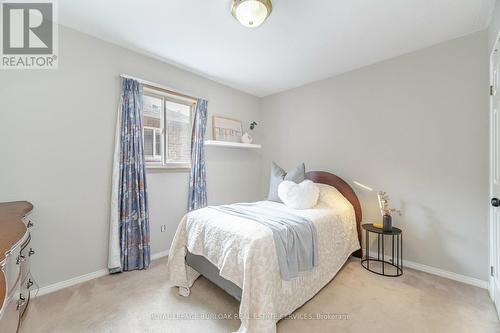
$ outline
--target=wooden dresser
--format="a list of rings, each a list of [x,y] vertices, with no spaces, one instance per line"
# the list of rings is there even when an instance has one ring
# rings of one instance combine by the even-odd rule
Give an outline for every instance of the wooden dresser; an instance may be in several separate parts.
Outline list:
[[[31,236],[29,231],[33,224],[27,217],[34,207],[31,203],[24,201],[15,202],[0,203],[0,332],[5,333],[13,333],[17,332],[24,314],[28,306],[32,290],[35,284],[34,280],[30,273],[30,258],[35,252],[30,246]]]

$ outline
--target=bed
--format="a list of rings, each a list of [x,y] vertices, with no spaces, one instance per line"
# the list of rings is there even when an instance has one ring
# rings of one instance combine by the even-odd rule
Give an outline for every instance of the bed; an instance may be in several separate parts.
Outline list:
[[[167,269],[169,279],[174,285],[179,287],[179,293],[184,296],[189,296],[191,286],[201,274],[240,301],[239,317],[241,325],[237,333],[275,333],[277,321],[290,314],[310,299],[333,278],[352,254],[361,257],[360,238],[361,207],[358,198],[352,189],[344,180],[333,174],[321,171],[314,171],[306,173],[306,178],[320,185],[326,195],[314,209],[293,210],[280,203],[265,201],[256,203],[259,207],[283,211],[283,214],[291,212],[312,221],[317,231],[318,263],[313,269],[302,272],[295,278],[288,280],[282,279],[272,233],[269,229],[251,220],[228,214],[209,207],[190,212],[184,216],[179,225],[170,249]]]

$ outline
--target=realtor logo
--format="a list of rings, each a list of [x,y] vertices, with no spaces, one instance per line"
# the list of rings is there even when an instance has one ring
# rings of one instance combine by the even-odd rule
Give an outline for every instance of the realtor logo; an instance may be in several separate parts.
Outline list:
[[[1,28],[1,58],[0,69],[57,69],[57,47],[58,43],[55,2],[50,0],[34,2],[37,1],[23,2],[14,0],[6,1],[1,1],[1,17],[2,21]]]

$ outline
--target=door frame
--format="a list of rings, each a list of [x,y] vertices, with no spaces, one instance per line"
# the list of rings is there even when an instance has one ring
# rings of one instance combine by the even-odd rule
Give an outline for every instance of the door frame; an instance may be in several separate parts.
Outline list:
[[[496,249],[500,244],[496,243],[494,238],[495,234],[495,226],[493,222],[493,216],[492,211],[493,207],[489,204],[488,214],[489,228],[489,266],[488,277],[489,275],[488,284],[488,291],[491,299],[495,302],[495,288],[494,277],[491,273],[491,269],[493,269],[495,274],[500,274],[500,270],[499,267],[495,267],[497,253]],[[493,198],[493,159],[494,155],[492,143],[493,141],[493,97],[489,91],[489,140],[488,144],[489,150],[489,199]],[[500,30],[497,34],[493,48],[489,55],[489,88],[494,85],[493,68],[493,57],[498,50],[499,52],[500,42]],[[498,308],[496,313],[499,313]]]

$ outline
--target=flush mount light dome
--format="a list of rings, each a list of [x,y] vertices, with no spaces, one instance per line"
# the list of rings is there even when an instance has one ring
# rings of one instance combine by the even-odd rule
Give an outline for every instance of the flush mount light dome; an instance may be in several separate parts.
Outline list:
[[[243,26],[251,28],[255,28],[261,25],[271,13],[272,9],[272,0],[233,0],[232,9],[232,14]]]

